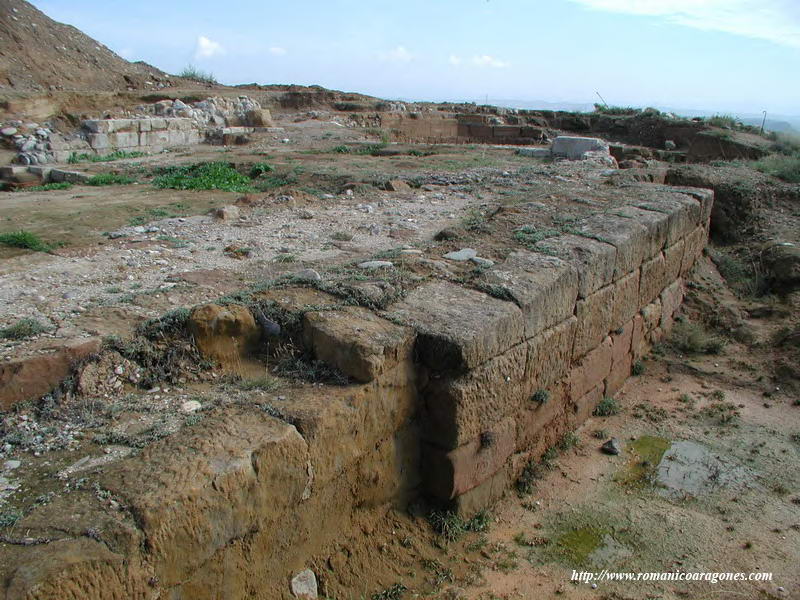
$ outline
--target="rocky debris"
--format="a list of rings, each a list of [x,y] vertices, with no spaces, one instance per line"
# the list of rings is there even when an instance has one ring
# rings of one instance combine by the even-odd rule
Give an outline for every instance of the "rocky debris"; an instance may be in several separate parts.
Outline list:
[[[116,352],[102,353],[98,360],[87,362],[79,372],[77,376],[77,392],[89,397],[111,397],[122,392],[125,384],[137,385],[141,381],[142,375],[140,368],[136,365]]]
[[[291,590],[294,597],[303,600],[316,600],[318,597],[318,589],[316,577],[313,571],[306,569],[293,577],[291,581]]]
[[[477,257],[477,251],[473,249],[469,248],[465,248],[457,251],[449,252],[442,257],[449,260],[457,261],[461,262],[470,260]]]
[[[233,205],[227,205],[222,207],[218,208],[214,211],[214,217],[219,220],[227,222],[236,221],[240,218],[240,212],[238,207]]]
[[[180,409],[182,413],[187,414],[191,414],[199,410],[203,407],[200,402],[195,400],[187,400],[182,403]]]
[[[411,186],[403,180],[398,179],[394,179],[389,181],[386,186],[387,191],[398,192],[403,192],[411,190]]]
[[[790,292],[800,288],[800,248],[790,242],[773,242],[768,244],[762,249],[761,258],[767,277],[772,285],[781,292]]]
[[[358,264],[358,268],[369,270],[374,270],[388,268],[394,268],[394,264],[389,261],[374,260],[370,261],[366,261]]]
[[[612,438],[607,441],[601,446],[601,451],[606,454],[613,455],[618,455],[622,452],[622,448],[621,444],[618,439]]]
[[[468,259],[472,262],[482,267],[491,267],[495,264],[492,260],[476,256],[475,256]]]

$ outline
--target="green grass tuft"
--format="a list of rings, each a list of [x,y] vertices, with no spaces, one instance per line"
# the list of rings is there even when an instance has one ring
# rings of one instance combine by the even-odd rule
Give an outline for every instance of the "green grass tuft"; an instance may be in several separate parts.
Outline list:
[[[192,190],[219,190],[243,193],[254,191],[250,178],[238,172],[231,164],[224,162],[209,162],[185,166],[167,167],[158,171],[158,175],[154,178],[152,183],[155,187],[165,189]]]
[[[46,191],[66,190],[72,188],[74,184],[67,182],[52,182],[41,185],[25,188],[21,188],[21,191],[33,192]]]
[[[800,183],[800,152],[791,155],[777,154],[769,155],[753,163],[753,167],[759,171],[778,178],[789,183]]]
[[[212,72],[204,71],[192,64],[189,64],[180,71],[177,75],[179,77],[190,79],[204,83],[217,85],[218,82]]]
[[[118,150],[106,155],[102,155],[83,153],[79,154],[73,152],[69,157],[67,161],[70,164],[74,164],[82,162],[90,162],[94,163],[109,162],[125,159],[134,158],[139,158],[147,155],[146,153],[137,151],[130,151]]]
[[[135,179],[125,175],[110,173],[103,173],[90,177],[86,183],[91,186],[129,185],[130,184],[136,183]]]
[[[40,323],[36,320],[31,318],[24,318],[19,320],[14,324],[0,330],[0,338],[4,339],[19,340],[34,336],[48,331],[48,328]]]
[[[43,241],[37,234],[23,230],[2,234],[0,234],[0,244],[12,247],[28,249],[40,252],[49,252],[56,247]]]
[[[611,397],[604,397],[602,401],[597,406],[593,412],[593,416],[612,416],[619,413],[619,406],[616,400]]]

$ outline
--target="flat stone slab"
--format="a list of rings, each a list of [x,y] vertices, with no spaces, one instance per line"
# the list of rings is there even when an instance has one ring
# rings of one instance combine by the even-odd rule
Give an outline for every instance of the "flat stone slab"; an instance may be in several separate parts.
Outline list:
[[[425,365],[436,370],[468,370],[500,354],[523,339],[523,314],[515,304],[497,299],[483,293],[447,282],[438,281],[423,285],[414,290],[402,301],[392,305],[386,313],[387,318],[404,323],[418,330],[417,348],[420,358]]]
[[[460,250],[447,253],[442,257],[449,260],[460,261],[465,261],[470,260],[477,257],[477,251],[473,249],[469,248],[465,248]]]
[[[554,139],[551,150],[553,156],[566,158],[572,160],[581,160],[585,152],[600,152],[609,153],[609,147],[608,142],[597,138],[564,136],[559,136]]]

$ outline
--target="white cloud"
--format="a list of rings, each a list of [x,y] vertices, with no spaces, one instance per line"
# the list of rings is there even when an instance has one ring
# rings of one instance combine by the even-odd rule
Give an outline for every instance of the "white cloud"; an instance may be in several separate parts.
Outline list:
[[[386,61],[398,63],[408,63],[414,59],[414,55],[403,46],[398,46],[387,53],[383,53],[379,55],[380,59]]]
[[[221,44],[204,36],[198,36],[195,51],[195,59],[197,60],[206,58],[210,58],[214,56],[224,54],[225,51]]]
[[[472,60],[472,64],[479,67],[485,67],[496,68],[500,69],[510,67],[509,63],[496,58],[489,55],[482,55],[478,56],[474,56]]]
[[[460,66],[463,62],[460,56],[450,54],[449,59],[449,63],[454,66]]]
[[[719,31],[742,36],[766,40],[779,44],[800,48],[800,4],[795,0],[570,0],[589,8],[605,11],[663,18],[670,22],[699,29]]]
[[[287,50],[285,48],[279,47],[270,47],[268,51],[269,51],[269,53],[275,56],[283,56],[287,54]]]

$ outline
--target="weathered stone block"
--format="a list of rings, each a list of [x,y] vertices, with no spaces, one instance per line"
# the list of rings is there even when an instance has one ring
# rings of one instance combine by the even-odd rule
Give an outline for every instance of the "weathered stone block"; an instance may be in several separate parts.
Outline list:
[[[164,146],[169,145],[170,138],[169,136],[169,132],[162,130],[153,130],[155,131],[140,133],[140,139],[139,146]]]
[[[510,463],[507,463],[491,477],[479,485],[456,498],[450,507],[460,516],[465,519],[469,519],[477,513],[494,505],[511,487],[513,480]]]
[[[522,343],[459,377],[433,377],[423,393],[424,403],[424,436],[427,441],[444,449],[451,449],[468,442],[516,410],[532,396],[534,383],[526,375],[527,345]]]
[[[678,242],[664,249],[665,269],[665,276],[667,283],[672,282],[680,276],[681,267],[683,259],[685,244],[685,240],[679,240]]]
[[[191,119],[185,118],[173,118],[169,119],[166,119],[167,125],[167,129],[171,131],[186,131],[192,128],[192,123]]]
[[[369,310],[361,308],[349,308],[339,311],[306,312],[304,318],[304,340],[306,347],[312,351],[316,358],[338,369],[358,382],[369,382],[381,375],[386,370],[392,368],[399,362],[410,358],[414,336],[410,329],[396,325],[377,316]]]
[[[662,312],[660,299],[657,299],[643,308],[641,312],[643,320],[645,335],[649,337],[650,333],[659,327]]]
[[[508,291],[522,311],[525,323],[524,332],[525,338],[530,338],[547,328],[559,323],[573,314],[578,290],[578,276],[576,268],[570,264],[556,257],[525,251],[518,251],[510,254],[506,261],[485,274],[482,279],[489,285],[500,285]]]
[[[111,132],[111,121],[106,119],[100,119],[96,120],[86,120],[82,122],[82,127],[92,133],[101,133],[106,134]]]
[[[621,390],[631,373],[633,361],[632,355],[628,353],[619,360],[612,364],[612,369],[604,383],[604,396],[613,397]]]
[[[575,230],[580,235],[594,239],[613,245],[617,249],[614,273],[615,281],[636,270],[641,264],[648,248],[649,233],[646,227],[632,219],[610,214],[599,214],[579,222]]]
[[[577,160],[581,159],[584,153],[596,151],[609,153],[609,146],[606,141],[596,138],[569,136],[557,136],[553,142],[551,149],[553,155],[566,158],[572,160]]]
[[[573,316],[527,341],[528,353],[525,378],[532,383],[533,391],[540,389],[548,389],[559,380],[566,375],[571,365],[571,359],[578,322],[577,318]]]
[[[130,119],[108,119],[109,129],[109,133],[124,132],[138,132],[138,121]]]
[[[639,314],[634,317],[633,322],[633,329],[631,341],[631,351],[634,359],[638,359],[646,355],[649,351],[649,347],[647,343],[643,317]]]
[[[511,302],[505,302],[482,293],[446,282],[439,281],[425,284],[415,289],[403,300],[391,306],[386,314],[393,320],[398,320],[418,330],[417,349],[420,360],[428,367],[435,370],[468,370],[480,364],[518,344],[523,338],[523,315],[519,308]]]
[[[578,298],[585,298],[602,287],[607,285],[613,281],[616,256],[616,247],[589,238],[568,234],[542,240],[537,246],[542,248],[571,264],[577,269],[579,281]]]
[[[198,349],[203,356],[214,360],[234,370],[241,365],[242,359],[251,355],[257,347],[261,339],[261,331],[248,308],[240,305],[232,305],[222,306],[214,304],[207,304],[193,308],[188,322],[189,328]]]
[[[641,269],[640,278],[639,307],[641,308],[656,298],[666,286],[668,282],[666,275],[665,260],[663,254],[660,254],[654,258],[643,263]]]
[[[139,136],[138,132],[119,131],[108,135],[109,143],[112,148],[129,148],[139,145]]]
[[[620,328],[638,312],[640,307],[639,302],[640,272],[639,269],[618,280],[615,285],[614,306],[612,320],[610,328],[611,330]]]
[[[684,293],[684,288],[682,280],[677,280],[664,289],[660,296],[661,305],[662,309],[660,323],[660,327],[665,333],[669,331],[673,324],[674,316],[683,301]]]
[[[148,132],[152,130],[152,119],[142,119],[138,121],[139,132]]]
[[[246,118],[247,124],[252,127],[272,127],[273,123],[270,111],[266,109],[257,109],[246,112]]]
[[[517,452],[527,451],[532,449],[543,429],[559,416],[563,418],[566,414],[568,402],[568,396],[565,382],[561,381],[546,388],[547,393],[547,401],[542,403],[532,400],[523,403],[520,409],[515,415],[517,430],[516,438],[517,442]]]
[[[569,385],[570,397],[574,400],[582,397],[596,386],[603,386],[603,382],[611,370],[612,360],[612,341],[610,337],[606,337],[602,344],[587,354],[572,370],[569,375]]]
[[[681,269],[681,276],[685,276],[692,267],[697,259],[702,253],[707,243],[708,233],[704,227],[697,227],[685,238],[685,246]]]
[[[576,425],[585,422],[592,414],[597,405],[603,400],[605,387],[602,379],[599,384],[589,390],[574,401],[574,422]]]
[[[163,130],[167,129],[167,120],[163,118],[154,118],[150,120],[152,130]]]
[[[643,225],[647,228],[648,234],[645,242],[646,244],[643,260],[653,257],[660,253],[665,245],[667,240],[669,224],[669,215],[660,212],[644,210],[633,206],[626,206],[616,210],[616,214],[630,218]]]
[[[514,419],[510,417],[482,432],[478,437],[459,447],[448,451],[426,444],[423,450],[423,478],[427,491],[440,500],[450,500],[476,487],[496,473],[514,451],[516,446],[516,425]]]
[[[653,190],[653,186],[649,186],[646,200],[636,205],[641,209],[659,212],[665,214],[668,219],[668,229],[666,241],[666,245],[672,245],[682,239],[700,223],[701,207],[699,202],[683,194],[679,194],[660,189]]]
[[[609,285],[594,293],[585,299],[578,301],[576,307],[577,326],[572,356],[573,360],[580,358],[592,349],[599,345],[610,331],[614,308],[615,285]]]
[[[111,147],[111,144],[109,140],[109,136],[107,134],[98,133],[94,134],[89,134],[89,143],[92,148],[96,150],[105,150]]]

